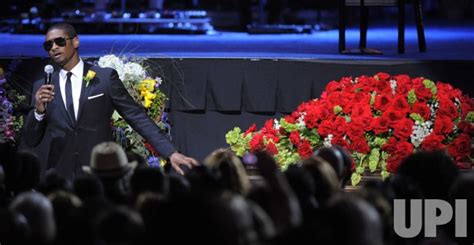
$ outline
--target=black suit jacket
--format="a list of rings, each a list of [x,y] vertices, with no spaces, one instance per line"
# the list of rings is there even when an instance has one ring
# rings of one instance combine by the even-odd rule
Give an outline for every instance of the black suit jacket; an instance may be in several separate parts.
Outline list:
[[[28,114],[24,124],[25,140],[28,146],[37,146],[45,136],[49,136],[51,140],[46,169],[53,168],[67,179],[73,179],[78,175],[82,174],[82,166],[89,164],[92,148],[99,143],[112,140],[111,118],[115,108],[126,121],[158,151],[163,157],[167,158],[176,150],[170,141],[162,134],[157,126],[147,115],[143,107],[135,102],[129,94],[120,79],[116,71],[110,68],[103,68],[84,63],[84,77],[89,69],[96,72],[96,76],[90,81],[88,86],[83,82],[80,98],[80,102],[77,120],[75,124],[69,116],[64,104],[59,85],[59,71],[53,73],[52,82],[54,86],[55,98],[47,107],[45,118],[41,122],[35,118],[33,110]],[[33,84],[32,103],[34,103],[36,92],[45,81],[39,80]]]

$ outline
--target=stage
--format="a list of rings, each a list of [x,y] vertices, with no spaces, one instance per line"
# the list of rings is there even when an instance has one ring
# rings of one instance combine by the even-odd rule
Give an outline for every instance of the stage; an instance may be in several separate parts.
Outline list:
[[[474,91],[472,72],[474,68],[474,25],[470,23],[443,24],[426,22],[425,27],[428,52],[422,53],[418,52],[415,26],[408,26],[406,33],[406,54],[398,54],[396,23],[380,26],[369,26],[368,47],[380,49],[385,54],[376,56],[342,55],[337,52],[337,30],[320,31],[310,34],[251,35],[235,32],[217,32],[211,35],[80,35],[80,54],[91,62],[103,55],[110,54],[147,57],[157,74],[165,79],[165,91],[170,97],[169,108],[173,140],[180,150],[200,160],[217,147],[227,147],[224,134],[236,126],[245,128],[255,121],[259,127],[269,118],[278,118],[294,110],[301,102],[319,97],[325,86],[330,80],[337,80],[344,76],[372,75],[378,72],[426,77],[436,81],[448,82],[473,97]],[[41,45],[44,39],[43,35],[26,35],[0,34],[0,66],[9,71],[9,80],[18,89],[28,94],[33,81],[42,76],[44,66],[48,61]],[[347,47],[358,47],[358,29],[350,28],[347,32]],[[48,145],[46,141],[38,151],[47,150]]]

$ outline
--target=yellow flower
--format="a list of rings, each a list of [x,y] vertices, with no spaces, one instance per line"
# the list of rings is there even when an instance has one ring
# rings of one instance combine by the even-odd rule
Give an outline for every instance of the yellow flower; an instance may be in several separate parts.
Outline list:
[[[96,72],[92,70],[88,70],[87,74],[85,75],[87,76],[84,76],[83,80],[86,81],[86,86],[87,88],[91,80],[95,77],[96,73]]]
[[[152,79],[146,79],[142,81],[139,86],[139,89],[141,92],[146,90],[150,92],[153,92],[155,88],[155,85],[156,81]]]
[[[149,108],[151,105],[153,101],[156,97],[156,94],[153,93],[149,91],[145,90],[143,92],[142,90],[140,94],[143,98],[143,102],[142,102],[145,108]]]

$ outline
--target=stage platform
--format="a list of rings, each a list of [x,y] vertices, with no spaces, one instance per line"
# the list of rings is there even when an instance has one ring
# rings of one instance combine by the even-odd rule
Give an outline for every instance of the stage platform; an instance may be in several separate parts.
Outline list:
[[[338,30],[319,31],[308,34],[251,35],[246,33],[236,32],[221,32],[217,31],[211,35],[80,35],[81,41],[80,53],[84,56],[93,57],[111,53],[166,58],[255,58],[278,59],[311,59],[364,60],[474,60],[474,22],[452,23],[443,23],[438,22],[425,22],[425,32],[428,53],[418,53],[416,30],[413,26],[407,26],[406,35],[406,54],[397,54],[397,26],[395,22],[382,25],[369,26],[368,35],[368,47],[380,50],[385,54],[376,56],[346,55],[339,55],[338,50]],[[0,57],[4,58],[35,57],[47,57],[41,45],[44,40],[44,35],[10,34],[0,34]],[[355,28],[349,28],[346,33],[347,48],[354,48],[358,47],[359,31]]]
[[[255,122],[259,127],[269,118],[278,118],[294,110],[299,103],[319,97],[328,82],[345,76],[372,75],[378,72],[386,72],[392,74],[407,74],[411,76],[423,76],[433,80],[447,82],[461,89],[472,97],[474,93],[472,73],[474,69],[474,25],[439,26],[435,28],[426,23],[427,53],[418,53],[415,28],[409,27],[407,31],[406,54],[396,54],[396,24],[392,27],[369,27],[368,46],[384,51],[384,55],[372,56],[341,55],[337,53],[337,30],[327,31],[304,35],[250,35],[243,33],[218,33],[211,35],[82,35],[80,53],[91,63],[101,55],[110,54],[148,57],[157,74],[165,78],[165,91],[170,97],[168,108],[172,125],[173,140],[180,150],[200,160],[217,147],[227,147],[224,134],[236,126],[245,128]],[[48,61],[41,46],[44,37],[40,35],[22,35],[0,34],[0,66],[9,71],[9,80],[17,88],[26,94],[30,93],[31,83],[42,76],[44,66]],[[349,29],[348,34],[348,47],[357,47],[358,29]],[[49,144],[45,141],[38,151],[46,151]]]

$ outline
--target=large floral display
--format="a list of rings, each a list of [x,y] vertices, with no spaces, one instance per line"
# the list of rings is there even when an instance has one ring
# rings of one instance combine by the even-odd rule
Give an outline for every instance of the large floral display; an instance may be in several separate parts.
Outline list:
[[[23,115],[17,112],[17,107],[26,100],[25,96],[20,94],[8,84],[4,72],[5,71],[0,67],[0,144],[9,144],[16,145],[18,140],[18,133],[22,127],[23,123]]]
[[[472,168],[471,147],[472,137],[474,133],[474,100],[449,84],[433,81],[422,77],[412,78],[406,75],[391,76],[385,73],[379,73],[373,76],[345,77],[338,81],[332,81],[328,83],[325,90],[319,98],[300,104],[295,111],[281,119],[269,119],[259,131],[253,124],[244,132],[237,127],[227,133],[226,140],[236,154],[243,157],[244,153],[265,150],[274,156],[282,169],[286,169],[289,165],[311,156],[314,150],[322,146],[341,145],[351,152],[354,162],[354,171],[352,177],[352,184],[357,185],[365,171],[373,171],[379,170],[384,178],[395,172],[404,158],[415,151],[424,150],[428,151],[443,150],[450,154],[460,168]]]
[[[127,90],[136,102],[142,104],[149,117],[152,118],[159,128],[169,135],[170,126],[167,122],[167,116],[164,112],[164,107],[168,97],[159,89],[163,79],[159,77],[152,78],[149,71],[151,68],[146,66],[146,59],[142,58],[119,57],[111,54],[100,57],[97,63],[100,67],[107,67],[115,69]],[[112,122],[114,130],[116,141],[128,150],[134,151],[140,155],[148,157],[148,162],[152,165],[163,165],[165,161],[159,158],[158,154],[154,150],[138,133],[134,131],[128,123],[116,112],[114,112]]]

